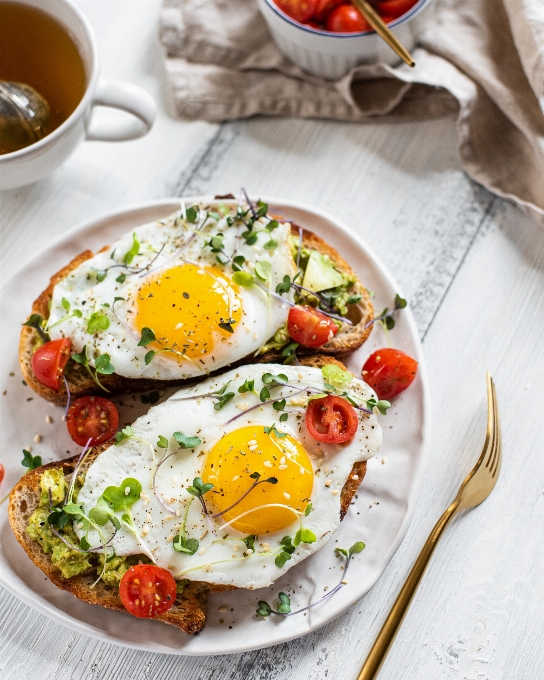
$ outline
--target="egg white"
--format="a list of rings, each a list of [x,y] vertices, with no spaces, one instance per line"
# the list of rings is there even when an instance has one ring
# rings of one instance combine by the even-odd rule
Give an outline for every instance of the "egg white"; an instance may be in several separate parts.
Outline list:
[[[202,581],[251,589],[268,586],[293,566],[321,548],[332,536],[340,521],[340,493],[355,462],[369,459],[378,451],[383,436],[376,414],[358,412],[360,424],[356,434],[348,443],[339,445],[320,443],[310,436],[304,424],[303,393],[288,398],[296,390],[292,387],[275,387],[273,397],[287,399],[287,409],[293,411],[286,422],[278,423],[278,414],[269,402],[249,411],[250,407],[261,403],[258,396],[251,393],[239,394],[237,388],[247,379],[254,379],[257,393],[262,387],[261,377],[265,371],[284,374],[299,387],[308,386],[322,390],[323,380],[321,370],[309,367],[265,366],[247,365],[195,386],[183,389],[136,420],[132,426],[135,438],[110,447],[90,466],[78,498],[88,513],[108,485],[119,486],[126,477],[133,477],[143,485],[141,497],[131,508],[138,537],[123,527],[119,530],[109,545],[118,555],[147,554],[161,567],[169,569],[176,578]],[[309,455],[314,471],[314,482],[311,500],[313,508],[307,517],[302,518],[304,527],[316,533],[317,541],[309,544],[301,543],[282,569],[275,566],[275,558],[281,549],[279,541],[286,535],[293,537],[300,527],[298,518],[287,528],[260,536],[255,543],[255,553],[245,557],[246,546],[241,540],[244,535],[225,525],[221,518],[212,521],[215,536],[197,498],[191,503],[186,526],[187,536],[197,538],[200,544],[198,552],[191,556],[174,551],[172,542],[191,497],[186,489],[202,471],[208,450],[226,433],[248,425],[271,426],[275,421],[279,430],[289,433],[300,442]],[[157,490],[173,513],[163,507],[151,487],[153,465],[165,451],[156,446],[160,434],[169,438],[168,453],[178,447],[172,436],[174,431],[201,438],[202,444],[193,450],[185,449],[175,454],[158,469]],[[220,410],[214,410],[215,399],[196,396],[215,391],[229,381],[229,389],[237,394]],[[354,379],[348,390],[366,400],[376,395],[365,382]],[[100,537],[91,529],[88,538],[92,546],[100,546]],[[224,424],[236,415],[242,415],[229,425]],[[76,527],[79,537],[84,533]]]
[[[235,214],[237,203],[229,201],[229,214],[224,214],[216,221],[209,219],[200,236],[194,234],[195,225],[189,223],[176,213],[164,220],[143,225],[126,234],[108,248],[81,264],[54,287],[48,328],[51,339],[69,336],[76,352],[81,352],[86,345],[91,367],[98,355],[108,354],[116,374],[131,378],[166,379],[182,379],[201,376],[255,353],[286,323],[289,306],[257,286],[240,289],[242,317],[227,337],[218,337],[216,347],[196,361],[178,360],[168,353],[160,353],[146,366],[145,359],[148,349],[138,345],[142,335],[133,327],[131,319],[138,288],[149,276],[189,261],[202,266],[217,265],[216,254],[203,245],[217,232],[224,233],[224,251],[230,255],[236,249],[236,253],[245,257],[247,271],[254,272],[256,262],[269,261],[272,270],[271,279],[262,285],[273,290],[285,275],[292,277],[296,269],[289,247],[290,224],[281,222],[271,235],[278,244],[276,250],[267,250],[263,246],[272,237],[268,232],[260,232],[255,245],[247,245],[243,239],[238,239],[240,227],[227,225],[227,217]],[[132,246],[134,233],[140,242],[140,252],[131,263],[131,267],[147,269],[137,274],[128,273],[124,282],[117,282],[117,278],[128,271],[119,264]],[[109,321],[109,328],[92,333],[88,332],[89,317],[96,311],[105,314]],[[253,230],[263,229],[268,221],[262,217]],[[217,205],[202,206],[203,212],[219,210]],[[105,280],[98,282],[96,272],[106,272]],[[226,267],[224,284],[232,274],[231,267]],[[230,294],[231,303],[240,304]],[[75,309],[81,316],[71,316]],[[284,295],[286,299],[292,300],[292,295]]]

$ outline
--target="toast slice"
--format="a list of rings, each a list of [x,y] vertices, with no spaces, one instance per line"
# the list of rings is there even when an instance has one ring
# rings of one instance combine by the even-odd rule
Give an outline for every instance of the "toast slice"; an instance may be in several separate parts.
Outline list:
[[[47,464],[25,474],[13,489],[10,495],[8,510],[10,524],[17,539],[35,565],[40,568],[53,584],[77,597],[82,601],[114,610],[127,612],[121,602],[116,586],[106,584],[100,580],[95,586],[97,572],[95,567],[76,576],[65,578],[60,571],[52,562],[49,554],[44,553],[39,542],[34,540],[27,534],[26,529],[30,516],[39,507],[41,493],[39,481],[42,474],[46,470],[63,468],[65,476],[72,473],[77,461],[77,456],[71,458]],[[182,593],[177,597],[174,606],[157,619],[161,621],[176,626],[188,634],[194,634],[203,629],[205,623],[208,592],[217,592],[234,587],[217,585],[190,580]],[[341,491],[340,519],[344,518],[357,490],[365,475],[367,465],[365,461],[355,463],[350,474]],[[320,367],[327,363],[334,363],[345,370],[345,366],[337,360],[322,356],[308,357],[300,361],[305,365]],[[110,441],[91,450],[81,471],[85,472],[100,453],[110,446]]]
[[[349,265],[336,250],[315,234],[302,229],[302,246],[328,256],[335,265],[349,276],[357,279],[348,292],[353,295],[361,295],[359,303],[348,305],[347,317],[354,325],[344,324],[338,333],[326,344],[316,349],[301,347],[297,349],[297,357],[311,356],[317,353],[332,356],[341,357],[356,350],[366,341],[374,326],[365,327],[375,313],[368,292]],[[32,356],[40,340],[36,329],[23,325],[20,338],[19,355],[20,364],[25,382],[40,396],[57,405],[65,405],[67,401],[67,392],[63,383],[57,392],[43,385],[35,378],[32,368]],[[110,375],[101,375],[100,379],[105,388],[113,395],[125,393],[142,392],[185,384],[194,379],[166,380],[138,379],[128,378],[114,373]],[[43,319],[48,319],[54,286],[83,262],[93,257],[93,253],[88,249],[74,258],[68,265],[52,276],[49,284],[33,304],[31,313],[39,314]],[[64,373],[73,399],[89,395],[105,395],[82,366],[70,360]],[[219,373],[242,364],[284,362],[280,350],[272,350],[258,356],[252,354],[242,360],[219,369]],[[300,228],[292,223],[292,233],[298,237]]]

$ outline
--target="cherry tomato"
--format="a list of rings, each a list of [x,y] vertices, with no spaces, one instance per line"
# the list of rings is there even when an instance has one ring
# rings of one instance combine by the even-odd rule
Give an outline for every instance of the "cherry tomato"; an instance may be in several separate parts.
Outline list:
[[[107,441],[113,437],[118,427],[119,417],[117,409],[113,403],[107,399],[101,397],[87,396],[78,399],[70,406],[67,417],[67,425],[70,435],[74,441],[81,446],[85,446],[90,439],[90,446],[94,446]]]
[[[126,571],[121,580],[119,593],[122,603],[131,614],[139,618],[152,618],[164,613],[173,606],[177,593],[175,580],[168,570],[154,565],[140,564],[131,567]]]
[[[333,320],[315,308],[308,306],[296,306],[289,309],[288,318],[288,331],[291,338],[296,342],[306,347],[320,347],[329,341],[338,332],[338,327]]]
[[[346,0],[317,0],[316,8],[314,13],[314,17],[317,21],[321,22],[325,22],[327,17],[332,10],[336,7],[343,3]]]
[[[4,478],[5,472],[4,466],[0,463],[0,483],[2,482]]]
[[[363,380],[373,388],[380,399],[390,400],[408,388],[416,376],[418,362],[400,350],[389,348],[384,348],[375,352],[368,358],[363,367],[362,374]]]
[[[72,345],[71,340],[67,338],[63,338],[47,342],[37,349],[31,358],[32,369],[37,380],[42,384],[56,391],[60,388],[61,381],[65,368],[70,356]]]
[[[416,4],[417,0],[384,0],[383,2],[379,2],[377,9],[382,18],[389,17],[397,18],[404,14],[408,11]]]
[[[294,20],[302,23],[309,20],[313,15],[317,4],[317,0],[275,0],[275,4],[286,14]]]
[[[326,20],[326,30],[333,32],[340,32],[344,33],[361,32],[366,31],[372,28],[365,19],[353,5],[340,5],[331,11]]]
[[[349,402],[339,396],[328,395],[327,397],[311,400],[307,407],[305,420],[308,431],[313,438],[319,441],[329,443],[344,443],[351,439],[357,430],[358,424],[358,418],[355,410]]]

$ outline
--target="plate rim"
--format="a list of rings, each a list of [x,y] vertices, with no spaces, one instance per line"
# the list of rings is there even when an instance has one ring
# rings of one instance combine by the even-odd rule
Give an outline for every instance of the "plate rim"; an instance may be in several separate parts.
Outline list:
[[[407,497],[407,510],[391,545],[381,561],[376,579],[348,605],[316,625],[295,634],[287,633],[271,643],[267,642],[226,649],[207,650],[206,655],[210,656],[239,653],[275,646],[304,636],[326,625],[343,614],[372,589],[383,574],[405,537],[414,515],[416,498],[419,491],[428,451],[432,417],[428,376],[420,336],[411,310],[408,306],[404,316],[415,346],[418,363],[418,375],[422,385],[422,415],[421,444],[412,486]],[[81,222],[66,231],[30,260],[0,287],[0,295],[24,270],[35,267],[50,252],[54,251],[80,234],[94,230],[103,224],[130,214],[161,207],[189,202],[210,202],[220,200],[209,194],[178,197],[166,197],[129,205],[114,211],[105,211],[90,219]],[[152,646],[111,638],[108,634],[72,617],[58,607],[33,599],[30,593],[4,578],[2,564],[0,560],[0,585],[13,595],[35,610],[66,627],[102,642],[142,651],[180,656],[202,656],[201,652],[184,649],[158,649]],[[302,201],[264,195],[259,198],[270,205],[279,205],[309,213],[327,220],[352,241],[355,247],[364,252],[392,288],[402,295],[402,289],[372,247],[342,220],[326,211]]]

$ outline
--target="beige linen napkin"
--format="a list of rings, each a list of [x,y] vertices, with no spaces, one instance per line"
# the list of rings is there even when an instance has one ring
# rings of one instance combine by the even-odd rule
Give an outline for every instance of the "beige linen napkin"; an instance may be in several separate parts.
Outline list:
[[[166,64],[179,116],[216,122],[262,114],[267,115],[359,121],[422,119],[457,112],[461,163],[470,176],[492,191],[544,216],[544,0],[437,0],[422,19],[420,44],[413,53],[417,67],[376,65],[356,67],[340,81],[330,82],[305,74],[281,55],[271,38],[254,0],[164,0],[160,23],[160,38],[166,52]]]

